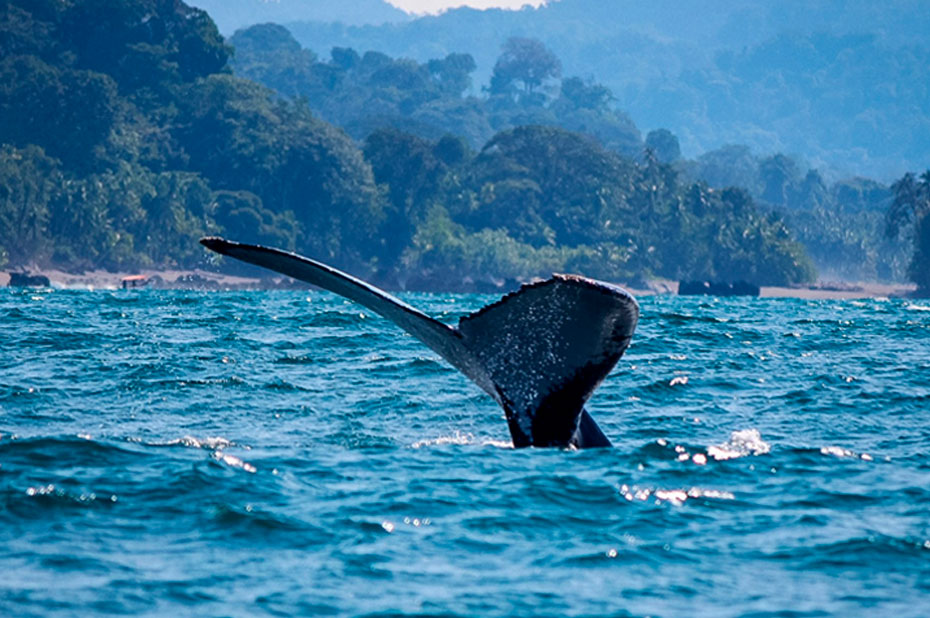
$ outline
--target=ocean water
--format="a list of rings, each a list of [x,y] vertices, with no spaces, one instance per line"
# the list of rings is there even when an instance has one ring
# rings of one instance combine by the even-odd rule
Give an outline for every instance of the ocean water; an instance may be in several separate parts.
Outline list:
[[[654,297],[641,299],[642,316],[633,344],[588,407],[616,448],[590,450],[512,449],[502,413],[493,402],[421,345],[366,309],[323,292],[237,292],[1,290],[0,312],[0,616],[168,615],[173,616],[738,616],[930,616],[930,303],[904,300],[828,301]],[[411,294],[405,300],[449,322],[494,299],[488,296]]]

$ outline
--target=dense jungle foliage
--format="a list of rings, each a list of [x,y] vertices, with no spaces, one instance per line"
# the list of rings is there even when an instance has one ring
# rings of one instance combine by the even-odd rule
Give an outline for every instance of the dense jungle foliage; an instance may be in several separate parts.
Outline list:
[[[756,204],[752,192],[779,196],[763,161],[755,160],[758,182],[739,190],[695,170],[714,164],[681,160],[674,134],[653,130],[644,141],[628,117],[613,106],[611,92],[594,81],[562,77],[560,60],[538,40],[516,37],[504,42],[485,96],[471,96],[474,61],[468,54],[454,53],[423,63],[340,47],[323,62],[279,27],[264,26],[239,33],[227,45],[206,13],[173,0],[3,0],[0,13],[0,263],[85,268],[194,267],[208,259],[195,241],[208,232],[294,249],[398,288],[462,289],[569,270],[616,281],[652,276],[752,280],[763,285],[808,282],[814,275],[810,261],[787,227],[795,201],[785,197],[783,215]],[[892,201],[889,189],[860,180],[824,190],[826,195],[857,194],[863,212],[882,217],[874,204]],[[781,196],[792,196],[812,183],[786,175]],[[832,218],[813,207],[801,209],[812,230]]]

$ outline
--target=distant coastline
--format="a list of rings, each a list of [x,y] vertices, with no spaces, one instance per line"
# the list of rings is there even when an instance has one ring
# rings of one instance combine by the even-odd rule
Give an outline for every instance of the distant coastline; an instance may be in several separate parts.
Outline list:
[[[190,270],[144,270],[132,273],[95,270],[82,273],[70,273],[58,270],[42,270],[41,273],[50,278],[53,288],[95,290],[120,290],[122,278],[141,274],[153,280],[151,287],[159,289],[236,290],[298,289],[309,287],[286,277],[270,277],[264,278],[237,276],[198,269]],[[814,300],[909,297],[915,290],[915,285],[900,283],[892,284],[872,282],[820,282],[809,286],[784,287],[768,286],[761,287],[760,298],[796,298]],[[677,282],[663,279],[649,281],[649,286],[621,284],[637,296],[649,296],[665,294],[677,294]],[[6,287],[9,282],[9,273],[3,270],[0,274],[0,287]],[[476,286],[470,291],[494,293],[485,287]],[[509,290],[505,287],[500,287],[500,294]],[[436,292],[448,292],[437,288]]]

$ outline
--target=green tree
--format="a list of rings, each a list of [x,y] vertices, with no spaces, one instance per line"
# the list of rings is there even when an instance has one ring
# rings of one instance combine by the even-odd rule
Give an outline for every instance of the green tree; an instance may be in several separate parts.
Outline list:
[[[681,152],[678,138],[671,131],[661,128],[650,131],[647,135],[645,142],[646,146],[654,151],[656,158],[663,163],[672,163],[681,158]]]
[[[443,59],[429,60],[427,64],[428,71],[438,83],[442,91],[450,95],[459,96],[471,87],[471,79],[470,75],[477,67],[472,55],[465,53],[450,53]]]
[[[563,80],[561,86],[560,97],[577,109],[588,109],[598,111],[605,111],[610,103],[614,98],[610,90],[604,86],[596,83],[588,83],[577,77],[571,77]]]
[[[13,56],[0,60],[0,141],[23,146],[34,144],[42,147],[48,154],[62,160],[66,167],[87,171],[97,163],[101,150],[119,117],[119,106],[116,84],[108,76],[95,72],[51,66],[34,56]]]
[[[225,75],[214,75],[193,85],[187,93],[181,116],[186,121],[177,127],[175,133],[193,170],[200,172],[213,188],[231,191],[248,191],[260,197],[264,206],[275,213],[293,212],[302,229],[299,248],[324,258],[344,263],[365,262],[372,257],[375,235],[383,217],[383,206],[370,166],[348,136],[341,131],[315,118],[304,103],[275,100],[269,91],[254,83]]]
[[[500,95],[515,98],[524,104],[540,104],[545,100],[538,95],[538,89],[550,80],[558,78],[561,73],[561,62],[539,39],[520,37],[510,37],[502,47],[502,52],[494,66],[489,89],[492,95]]]
[[[460,200],[449,204],[453,216],[471,229],[503,227],[510,230],[516,239],[534,246],[551,245],[573,246],[600,240],[620,238],[629,232],[632,217],[625,199],[629,192],[628,184],[632,163],[603,148],[592,138],[553,127],[525,126],[500,132],[487,144],[465,174],[464,181],[471,191],[459,194]]]
[[[17,266],[42,258],[47,249],[48,240],[47,227],[50,215],[48,205],[62,186],[63,178],[56,161],[46,156],[40,148],[31,145],[21,150],[5,144],[0,146],[0,263],[10,262]]]
[[[720,193],[719,215],[716,219],[718,234],[707,248],[714,254],[714,276],[724,280],[746,280],[762,285],[786,285],[812,281],[817,273],[802,246],[794,240],[786,225],[777,215],[760,213],[748,193],[741,189],[729,188]]]
[[[53,34],[60,11],[61,4],[53,0],[4,0],[0,5],[0,58],[22,55],[33,55],[42,59],[51,60],[58,50],[58,44]]]
[[[776,154],[761,161],[759,165],[759,172],[763,185],[761,198],[772,205],[785,206],[792,202],[793,193],[800,177],[800,171],[794,160],[782,154]]]
[[[268,23],[257,25],[237,32],[228,40],[235,50],[229,64],[239,76],[257,81],[285,96],[295,96],[308,95],[313,88],[318,86],[314,66],[316,59],[315,55],[311,50],[302,49],[300,45],[283,26]]]
[[[51,203],[52,215],[49,227],[50,236],[54,239],[53,262],[68,267],[80,269],[95,268],[126,269],[153,264],[149,258],[139,251],[134,239],[145,223],[146,213],[142,205],[144,199],[154,191],[149,170],[122,160],[111,169],[67,182],[65,193]]]
[[[179,2],[160,0],[82,0],[78,2],[61,4],[67,8],[61,15],[60,36],[75,56],[78,67],[108,74],[120,84],[123,92],[129,95],[154,96],[160,99],[168,94],[168,87],[180,82],[188,82],[224,70],[230,51],[206,12]]]
[[[213,194],[213,199],[209,209],[214,221],[222,233],[242,241],[284,248],[291,251],[296,250],[296,244],[299,231],[299,226],[292,212],[275,213],[264,207],[259,197],[247,191],[218,191]]]
[[[889,236],[899,236],[905,229],[913,237],[914,252],[907,272],[912,281],[917,284],[917,294],[924,296],[930,295],[930,170],[928,170],[917,180],[912,173],[908,173],[891,186],[894,198],[887,214],[887,232]]]
[[[454,137],[447,136],[435,144],[422,138],[392,129],[383,129],[373,132],[366,140],[364,146],[365,157],[370,162],[376,182],[386,187],[388,199],[385,219],[379,232],[382,246],[378,255],[384,265],[389,267],[395,265],[400,255],[410,244],[417,227],[424,219],[438,193],[451,165],[461,163],[467,155],[467,147]]]
[[[212,197],[209,186],[195,173],[171,171],[156,174],[151,177],[153,191],[143,196],[142,207],[146,214],[138,236],[140,248],[157,265],[190,268],[200,261],[202,253],[197,240],[207,232],[209,224],[206,214],[206,208]]]
[[[629,157],[637,157],[642,149],[642,138],[640,132],[628,115],[610,106],[614,98],[610,90],[604,86],[590,81],[586,82],[576,77],[563,79],[559,97],[551,103],[548,110],[553,116],[549,122],[541,119],[533,120],[544,124],[552,124],[571,131],[583,133],[594,136],[607,148]],[[517,122],[520,116],[514,116],[511,120]]]
[[[688,171],[688,176],[695,180],[705,181],[709,186],[720,189],[728,187],[742,187],[754,195],[760,195],[762,184],[759,175],[759,164],[748,146],[730,144],[714,150],[707,152],[698,157],[692,169]]]

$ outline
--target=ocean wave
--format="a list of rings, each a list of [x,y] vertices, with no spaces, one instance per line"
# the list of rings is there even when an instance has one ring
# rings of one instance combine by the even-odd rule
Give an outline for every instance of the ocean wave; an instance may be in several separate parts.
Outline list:
[[[303,292],[199,294],[150,290],[143,293],[56,292],[37,302],[22,294],[0,294],[0,514],[0,564],[7,586],[0,603],[9,615],[65,616],[112,612],[174,614],[248,613],[378,615],[592,615],[783,612],[917,615],[930,597],[925,581],[930,558],[927,429],[928,314],[895,299],[876,308],[843,302],[713,302],[653,297],[640,299],[643,319],[629,352],[594,394],[588,409],[616,447],[609,449],[513,449],[501,410],[492,400],[384,321],[326,296]],[[454,316],[483,305],[484,297],[423,294],[411,298],[429,314]],[[57,348],[51,333],[73,331]]]
[[[930,560],[930,541],[919,538],[905,538],[878,533],[865,536],[857,536],[831,542],[814,543],[775,552],[769,558],[792,561],[794,568],[803,569],[854,568],[864,563],[881,564],[885,572],[905,572],[912,568],[926,569],[927,560]]]
[[[182,437],[161,441],[144,441],[140,438],[130,438],[128,441],[142,443],[147,446],[162,447],[179,447],[210,450],[217,450],[229,447],[240,445],[222,436],[207,436],[202,438],[198,438],[188,435]],[[248,446],[242,446],[242,448],[248,449]]]
[[[734,430],[726,442],[705,447],[693,444],[677,444],[665,438],[659,438],[637,449],[637,456],[646,460],[652,459],[692,463],[701,466],[707,465],[710,461],[724,461],[746,457],[753,457],[768,454],[771,450],[771,445],[763,440],[757,429]]]
[[[104,467],[112,465],[122,465],[138,458],[138,453],[114,442],[93,439],[88,433],[75,435],[27,437],[3,436],[0,440],[0,461],[8,466],[11,462],[22,466],[52,470],[56,470],[63,466],[91,466]]]

